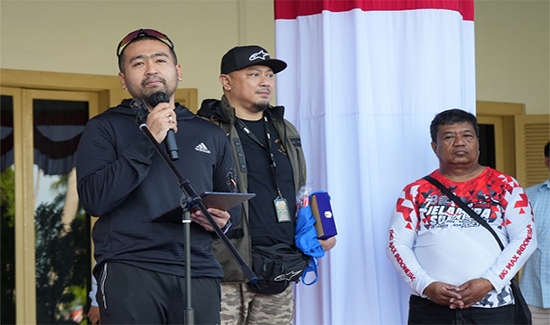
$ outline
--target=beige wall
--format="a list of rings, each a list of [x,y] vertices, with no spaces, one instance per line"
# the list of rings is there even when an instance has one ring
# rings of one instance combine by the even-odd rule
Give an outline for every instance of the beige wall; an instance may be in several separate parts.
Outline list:
[[[526,104],[526,114],[550,114],[549,94],[550,86],[550,56],[549,52],[550,8],[548,0],[513,0],[475,0],[475,16],[476,76],[477,100],[519,103]]]
[[[127,32],[141,28],[154,28],[167,33],[174,41],[184,75],[180,88],[190,87],[199,88],[199,102],[206,98],[218,98],[222,92],[218,82],[220,57],[232,46],[246,44],[261,44],[274,54],[273,0],[177,1],[12,1],[1,0],[0,5],[0,68],[108,75],[116,75],[118,71],[115,54],[116,45]],[[476,78],[477,100],[524,103],[528,114],[549,114],[549,46],[549,0],[514,0],[510,1],[488,0],[475,0]]]
[[[273,4],[271,0],[240,1],[233,0],[217,1],[204,0],[200,1],[77,1],[11,1],[1,0],[0,5],[0,68],[105,75],[117,75],[116,47],[121,38],[131,31],[141,28],[157,29],[167,34],[175,43],[177,55],[182,67],[184,81],[179,84],[180,88],[199,88],[199,101],[206,98],[220,98],[221,87],[218,81],[220,61],[223,54],[233,46],[257,43],[274,53],[274,37]]]

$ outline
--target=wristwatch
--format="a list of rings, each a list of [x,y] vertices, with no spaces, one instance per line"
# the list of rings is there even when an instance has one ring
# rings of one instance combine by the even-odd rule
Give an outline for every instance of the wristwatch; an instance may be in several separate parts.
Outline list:
[[[221,229],[224,234],[229,230],[232,225],[231,219],[228,220],[228,221]]]

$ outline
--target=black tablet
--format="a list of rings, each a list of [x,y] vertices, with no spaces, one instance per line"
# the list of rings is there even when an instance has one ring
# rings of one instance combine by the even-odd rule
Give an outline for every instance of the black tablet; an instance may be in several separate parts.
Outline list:
[[[214,208],[226,211],[254,197],[255,193],[241,193],[219,192],[203,192],[200,196],[204,205],[208,208]],[[180,206],[152,219],[153,222],[162,222],[181,223],[183,210]],[[197,208],[195,206],[192,211]]]

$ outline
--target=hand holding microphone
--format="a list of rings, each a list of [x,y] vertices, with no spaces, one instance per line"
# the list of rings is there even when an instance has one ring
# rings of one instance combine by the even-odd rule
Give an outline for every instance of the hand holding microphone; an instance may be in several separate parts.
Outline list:
[[[148,124],[150,128],[153,129],[153,125],[149,125],[149,123],[155,123],[160,122],[161,127],[160,131],[152,132],[153,136],[158,140],[166,134],[164,140],[167,152],[172,160],[178,160],[178,149],[175,137],[175,132],[177,132],[177,117],[171,105],[159,105],[163,103],[169,103],[170,98],[163,92],[157,92],[150,96],[148,100],[149,103],[153,109],[148,116]],[[154,120],[149,121],[150,117]]]

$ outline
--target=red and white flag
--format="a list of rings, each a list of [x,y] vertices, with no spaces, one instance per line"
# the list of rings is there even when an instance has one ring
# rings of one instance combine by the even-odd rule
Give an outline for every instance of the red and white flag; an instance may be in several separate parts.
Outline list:
[[[473,0],[294,0],[275,0],[276,57],[288,62],[288,68],[277,75],[277,104],[286,106],[286,117],[296,125],[300,131],[308,165],[308,180],[312,181],[315,190],[326,190],[332,197],[331,203],[339,235],[336,247],[320,261],[320,282],[309,287],[299,284],[296,290],[296,324],[405,324],[410,292],[385,256],[386,233],[391,212],[400,190],[407,184],[429,173],[439,166],[430,146],[429,125],[435,114],[449,108],[460,108],[475,113],[475,74]]]

